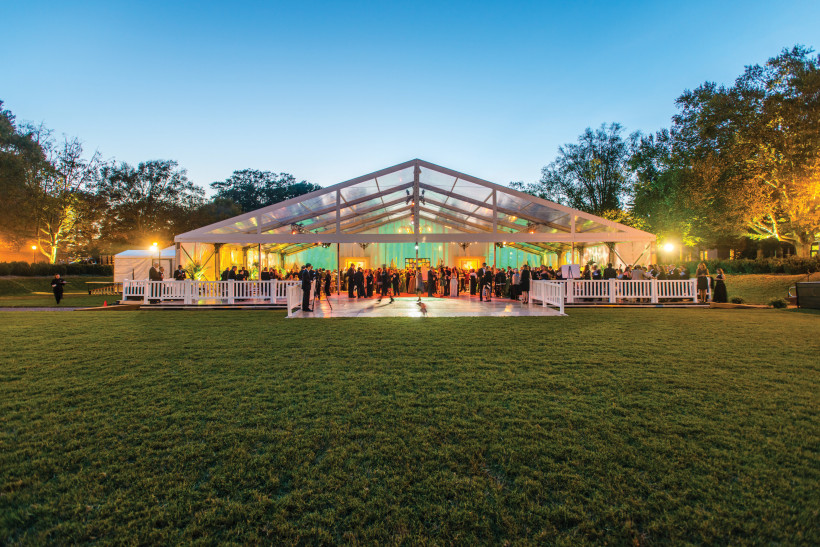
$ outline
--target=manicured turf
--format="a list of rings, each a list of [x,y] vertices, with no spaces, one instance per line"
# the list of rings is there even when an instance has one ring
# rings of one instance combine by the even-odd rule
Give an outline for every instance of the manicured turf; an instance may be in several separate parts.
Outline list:
[[[811,276],[803,275],[787,275],[783,274],[775,275],[754,274],[742,275],[728,275],[726,281],[728,297],[741,296],[747,303],[756,304],[768,304],[772,299],[779,298],[785,299],[788,295],[789,288],[794,286],[796,282],[809,280],[820,281],[820,273],[815,273]]]
[[[0,307],[57,307],[50,285],[52,277],[0,277]],[[105,300],[110,304],[120,299],[121,295],[89,295],[86,282],[94,282],[111,281],[111,278],[87,276],[69,276],[65,278],[67,283],[64,288],[64,297],[58,307],[90,307],[101,306]]]
[[[43,277],[9,277],[0,277],[0,296],[20,296],[38,293],[52,294],[51,283],[53,276]],[[112,282],[111,277],[79,276],[68,276],[63,278],[66,282],[64,288],[64,292],[69,293],[80,293],[87,294],[87,282]]]
[[[581,309],[564,318],[320,320],[286,320],[282,312],[204,312],[0,313],[0,417],[0,543],[46,544],[84,542],[161,544],[197,541],[257,543],[551,543],[763,543],[818,544],[820,515],[819,314],[791,310]]]

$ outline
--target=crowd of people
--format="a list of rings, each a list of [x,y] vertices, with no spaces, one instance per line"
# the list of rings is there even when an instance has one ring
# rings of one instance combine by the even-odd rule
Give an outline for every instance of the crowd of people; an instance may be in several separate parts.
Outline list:
[[[551,266],[529,267],[526,263],[519,268],[486,266],[476,269],[442,265],[435,268],[395,268],[384,266],[374,269],[350,266],[343,272],[339,281],[337,270],[315,269],[308,264],[287,270],[264,267],[259,274],[260,280],[298,280],[304,283],[307,269],[310,284],[318,284],[319,290],[329,297],[340,281],[341,291],[346,291],[349,298],[393,298],[402,295],[437,297],[457,297],[463,294],[478,296],[481,301],[493,298],[504,298],[528,303],[530,280],[563,280],[562,268],[555,269]],[[656,279],[660,280],[691,279],[690,271],[684,266],[651,264],[647,266],[633,265],[614,269],[611,263],[602,269],[596,264],[586,264],[577,278],[585,280],[643,280]],[[727,302],[724,272],[719,268],[715,277],[711,277],[705,264],[701,263],[695,272],[699,301],[707,302],[710,289],[713,302]],[[223,281],[252,279],[251,273],[243,266],[226,267],[219,278]],[[165,273],[155,265],[149,273],[149,280],[162,280]],[[188,274],[179,265],[174,274],[174,280],[185,280]]]

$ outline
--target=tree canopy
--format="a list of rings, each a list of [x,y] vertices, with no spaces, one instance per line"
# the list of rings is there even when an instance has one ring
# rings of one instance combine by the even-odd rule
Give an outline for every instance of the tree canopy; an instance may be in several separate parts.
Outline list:
[[[651,219],[650,225],[657,230],[679,230],[685,241],[725,242],[745,236],[761,239],[774,238],[794,245],[799,254],[807,255],[810,244],[820,235],[820,59],[807,48],[797,46],[771,59],[764,65],[749,65],[732,86],[721,86],[709,81],[691,91],[685,91],[677,100],[679,111],[674,117],[671,129],[641,141],[632,163],[637,173],[635,200],[636,210]]]
[[[185,225],[187,216],[201,206],[204,200],[204,191],[187,178],[187,174],[174,160],[153,160],[139,163],[136,167],[123,163],[103,166],[97,190],[110,208],[102,220],[103,230],[112,241],[133,244],[144,244],[149,240],[171,240],[181,224]]]
[[[211,183],[211,187],[216,191],[216,197],[230,200],[238,204],[244,213],[311,192],[320,189],[320,186],[303,181],[297,182],[294,176],[287,173],[276,174],[272,172],[247,169],[235,171],[226,180]]]

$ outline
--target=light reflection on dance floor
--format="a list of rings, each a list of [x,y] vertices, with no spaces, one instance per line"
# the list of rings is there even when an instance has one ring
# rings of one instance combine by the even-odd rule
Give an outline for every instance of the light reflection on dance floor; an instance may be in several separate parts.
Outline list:
[[[502,317],[535,316],[561,316],[556,309],[535,304],[531,306],[505,299],[494,299],[489,302],[480,302],[477,297],[461,296],[457,298],[443,297],[423,297],[420,305],[415,297],[399,297],[391,304],[388,297],[379,302],[376,298],[358,299],[351,299],[344,295],[338,297],[333,295],[329,304],[324,300],[315,303],[313,314],[297,311],[292,316],[297,318],[404,317],[460,317],[479,316]]]

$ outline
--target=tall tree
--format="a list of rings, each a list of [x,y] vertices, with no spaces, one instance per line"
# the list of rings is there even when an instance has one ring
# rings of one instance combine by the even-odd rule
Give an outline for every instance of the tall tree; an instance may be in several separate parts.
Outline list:
[[[213,182],[211,186],[216,192],[216,197],[229,199],[238,204],[244,213],[257,209],[320,189],[320,186],[303,181],[297,182],[293,176],[287,173],[276,174],[272,172],[247,169],[236,171],[224,181]]]
[[[764,65],[749,66],[730,88],[708,82],[692,91],[686,91],[677,101],[680,111],[673,119],[673,130],[676,136],[675,151],[686,176],[682,181],[686,193],[710,208],[715,226],[745,226],[749,235],[756,238],[773,238],[793,244],[800,255],[807,255],[811,244],[820,234],[820,58],[803,46],[797,46],[771,59]]]
[[[3,194],[0,228],[6,238],[18,244],[25,240],[35,240],[40,253],[52,263],[56,261],[59,254],[75,244],[79,234],[93,225],[91,204],[94,200],[91,193],[101,161],[97,152],[89,158],[84,157],[82,144],[78,139],[65,137],[59,142],[53,138],[53,133],[42,125],[23,124],[18,126],[10,112],[3,110],[0,114],[0,184]]]
[[[203,203],[204,191],[188,179],[184,169],[180,169],[174,160],[153,160],[139,163],[136,168],[124,162],[117,165],[110,165],[103,167],[97,189],[101,197],[105,199],[109,208],[102,224],[102,236],[113,243],[142,245],[151,240],[170,241],[182,226],[187,226],[187,217]]]
[[[539,182],[534,184],[512,183],[513,187],[543,198],[587,212],[601,216],[626,209],[631,196],[632,182],[629,164],[631,145],[639,137],[636,133],[625,138],[622,126],[616,122],[593,130],[588,127],[575,143],[569,143],[559,147],[558,156],[554,161],[542,169],[542,176]]]
[[[95,201],[92,191],[95,186],[102,161],[99,153],[95,152],[89,159],[84,158],[82,142],[75,138],[65,138],[60,144],[49,141],[46,146],[48,161],[45,167],[40,170],[38,184],[32,188],[31,195],[36,222],[38,247],[42,255],[46,257],[50,263],[55,263],[59,252],[76,243],[79,235],[91,231],[97,218],[94,213],[98,211],[94,206]]]
[[[692,198],[685,190],[684,181],[687,176],[686,170],[680,166],[674,148],[674,135],[666,128],[653,135],[641,136],[635,146],[630,161],[630,166],[633,171],[635,179],[631,212],[634,216],[643,220],[647,229],[662,239],[676,240],[688,247],[694,247],[715,242],[725,236],[727,232],[711,229],[714,225],[708,205],[701,207],[702,201]]]
[[[27,126],[19,126],[10,110],[3,110],[3,102],[0,100],[0,196],[0,232],[5,242],[13,248],[17,248],[35,235],[35,226],[30,190],[36,183],[39,172],[46,166],[46,155],[38,139],[40,133]]]

